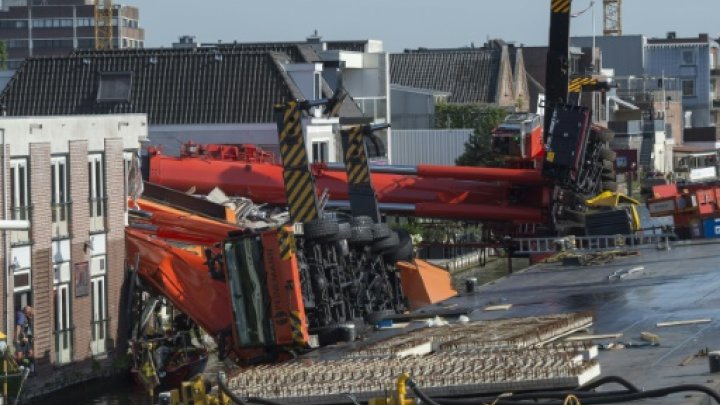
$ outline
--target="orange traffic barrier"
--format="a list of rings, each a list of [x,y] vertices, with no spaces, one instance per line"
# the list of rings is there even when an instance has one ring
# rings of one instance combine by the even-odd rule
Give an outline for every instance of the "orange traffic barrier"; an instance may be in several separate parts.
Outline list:
[[[397,262],[396,265],[400,270],[400,275],[403,291],[407,298],[410,309],[414,310],[427,305],[434,304],[457,295],[457,291],[452,286],[451,277],[448,271],[423,260],[416,259],[412,262]]]

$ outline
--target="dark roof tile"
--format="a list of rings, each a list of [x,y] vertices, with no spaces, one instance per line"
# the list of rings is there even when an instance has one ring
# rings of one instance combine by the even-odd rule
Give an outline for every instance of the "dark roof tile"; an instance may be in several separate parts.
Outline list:
[[[450,93],[448,101],[452,103],[495,103],[496,92],[499,76],[502,54],[501,49],[479,49],[437,50],[422,50],[390,55],[390,69],[391,83],[404,86],[428,89]]]
[[[279,66],[283,54],[264,52],[222,52],[218,54],[210,52],[163,52],[154,53],[144,52],[97,53],[85,52],[63,58],[30,58],[17,72],[0,96],[0,100],[6,107],[9,116],[129,113],[146,113],[150,124],[242,123],[268,123],[274,121],[273,106],[277,103],[301,97],[298,91]],[[97,103],[97,94],[102,72],[131,72],[130,102]]]

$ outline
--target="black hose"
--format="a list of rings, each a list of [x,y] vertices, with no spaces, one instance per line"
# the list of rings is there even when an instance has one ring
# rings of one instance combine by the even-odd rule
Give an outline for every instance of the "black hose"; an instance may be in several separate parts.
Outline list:
[[[421,390],[417,387],[416,383],[412,379],[408,379],[406,383],[406,384],[415,394],[415,395],[423,401],[423,403],[426,403],[430,405],[440,405],[440,404],[432,399],[428,396]]]
[[[605,404],[615,404],[621,402],[628,402],[651,398],[663,397],[672,394],[689,391],[697,391],[708,395],[720,405],[720,394],[710,388],[700,385],[687,384],[674,386],[641,392],[618,391],[603,393],[594,393],[579,391],[572,391],[578,397],[584,405]],[[571,392],[556,392],[547,391],[543,392],[519,394],[508,398],[490,398],[494,405],[527,405],[529,400],[546,399],[555,399],[559,400],[543,402],[543,405],[563,405],[565,399]],[[430,405],[473,405],[487,403],[488,398],[446,399],[435,400],[426,395],[411,379],[407,384],[415,394],[419,398]]]
[[[254,397],[247,397],[247,402],[255,404],[266,405],[287,405],[278,402],[266,399]]]
[[[577,389],[580,391],[589,391],[599,387],[603,385],[611,383],[615,383],[621,385],[631,392],[640,392],[640,390],[634,385],[621,377],[617,376],[608,376],[599,379],[595,381],[582,386]]]

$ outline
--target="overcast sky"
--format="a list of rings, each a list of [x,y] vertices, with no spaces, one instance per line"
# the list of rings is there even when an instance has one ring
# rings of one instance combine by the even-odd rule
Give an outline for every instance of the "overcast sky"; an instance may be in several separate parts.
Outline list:
[[[181,35],[193,35],[201,42],[243,42],[303,40],[315,30],[326,40],[381,39],[387,51],[400,51],[406,48],[429,47],[455,47],[473,44],[480,46],[489,38],[498,38],[524,45],[545,45],[547,40],[550,0],[307,0],[115,0],[119,3],[140,7],[140,21],[146,32],[146,47],[170,46]],[[644,34],[650,36],[665,36],[667,31],[676,31],[679,36],[694,36],[705,31],[715,38],[720,37],[720,0],[625,0],[622,8],[623,30],[625,34]],[[572,35],[592,35],[592,17],[590,11],[572,20]],[[602,34],[602,0],[595,0],[596,33]],[[573,0],[573,12],[579,11],[590,5],[590,0]]]

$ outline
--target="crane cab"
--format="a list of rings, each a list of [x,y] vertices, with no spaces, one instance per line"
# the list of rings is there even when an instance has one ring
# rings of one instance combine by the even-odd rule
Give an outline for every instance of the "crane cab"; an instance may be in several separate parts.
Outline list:
[[[532,113],[514,113],[507,116],[504,121],[493,130],[491,134],[491,145],[494,153],[503,157],[505,166],[512,168],[535,168],[538,162],[542,160],[543,155],[542,116]]]

